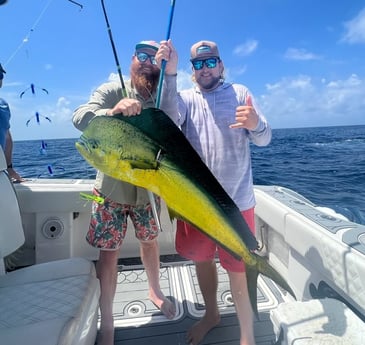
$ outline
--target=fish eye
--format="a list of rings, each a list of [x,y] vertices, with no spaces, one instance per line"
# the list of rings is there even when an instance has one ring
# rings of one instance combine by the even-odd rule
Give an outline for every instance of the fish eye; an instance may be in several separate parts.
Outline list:
[[[94,139],[90,139],[92,140],[89,140],[89,145],[90,145],[92,149],[97,149],[99,146],[98,141]]]

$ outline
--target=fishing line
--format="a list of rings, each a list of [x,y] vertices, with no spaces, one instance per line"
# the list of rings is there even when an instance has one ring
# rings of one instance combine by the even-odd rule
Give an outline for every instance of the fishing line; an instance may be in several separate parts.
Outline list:
[[[20,50],[27,42],[28,44],[31,35],[35,30],[45,13],[51,4],[54,0],[49,0],[32,26],[28,33],[20,44],[15,50],[4,64],[5,68],[7,66]],[[83,5],[73,0],[66,0],[80,7],[80,11],[83,7]]]
[[[23,40],[15,50],[4,64],[5,68],[17,54],[22,48],[26,43],[28,43],[30,38],[32,34],[35,30],[45,13],[51,4],[54,0],[49,0],[32,26],[28,33]],[[80,6],[80,11],[83,7],[81,4],[77,2],[72,0],[67,0],[70,2],[78,6]]]
[[[29,31],[22,41],[15,50],[6,61],[3,66],[7,66],[17,54],[21,50],[25,44],[29,42],[31,36],[36,29],[39,23],[54,0],[49,0],[43,8],[41,12],[31,27]],[[39,114],[37,111],[34,116],[33,116],[26,122],[26,126],[28,126],[31,120],[35,118],[38,125],[40,125],[40,117],[42,117],[50,122],[52,122],[50,118]],[[40,155],[45,155],[47,146],[46,142],[42,139],[41,144],[39,151]],[[35,87],[33,83],[25,90],[20,94],[20,98],[29,90],[31,90],[32,94],[35,95]],[[83,9],[83,5],[73,0],[67,0],[77,6],[79,6],[81,11]],[[47,170],[50,175],[53,176],[53,169],[51,164],[47,165]],[[41,90],[48,94],[48,90],[41,88]],[[56,167],[57,169],[61,169],[64,171],[66,170],[62,167]],[[41,174],[37,176],[39,178],[43,175]]]
[[[34,31],[50,5],[54,0],[49,0],[32,26],[30,30],[23,40],[13,53],[5,63],[4,65],[6,66],[16,55],[25,44],[28,43],[29,40],[31,35]]]

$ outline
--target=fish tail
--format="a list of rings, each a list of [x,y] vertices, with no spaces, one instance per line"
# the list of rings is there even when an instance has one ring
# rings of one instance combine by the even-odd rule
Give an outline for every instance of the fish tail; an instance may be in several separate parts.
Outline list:
[[[254,253],[256,260],[256,264],[250,266],[246,264],[246,271],[247,285],[250,302],[254,313],[258,320],[257,297],[257,281],[259,273],[269,278],[279,285],[282,288],[287,291],[295,298],[296,298],[294,293],[289,285],[281,275],[270,265],[266,259]]]
[[[250,266],[246,265],[246,272],[247,286],[249,298],[251,305],[253,311],[256,317],[256,319],[260,319],[258,318],[257,299],[257,282],[259,271],[258,271],[256,266]]]

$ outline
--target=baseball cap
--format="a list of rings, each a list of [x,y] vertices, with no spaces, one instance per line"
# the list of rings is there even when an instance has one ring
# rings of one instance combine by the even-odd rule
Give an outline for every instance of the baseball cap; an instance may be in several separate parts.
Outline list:
[[[219,54],[218,48],[215,42],[209,41],[200,41],[196,43],[191,47],[191,60],[199,59],[202,58],[217,57],[221,56]]]
[[[157,51],[159,49],[160,45],[155,41],[149,40],[151,41],[142,41],[136,44],[135,49],[136,50],[144,48],[147,49],[151,49]]]

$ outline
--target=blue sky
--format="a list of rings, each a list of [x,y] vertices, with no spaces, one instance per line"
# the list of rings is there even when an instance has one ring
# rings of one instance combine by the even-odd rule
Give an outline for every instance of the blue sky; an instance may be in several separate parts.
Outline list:
[[[191,86],[191,69],[189,61],[190,45],[201,39],[217,41],[225,67],[226,80],[244,84],[250,88],[262,110],[273,128],[288,128],[297,127],[365,124],[365,2],[361,0],[342,1],[324,0],[230,0],[226,1],[198,0],[176,0],[171,33],[171,37],[179,55],[178,84],[179,90]],[[7,72],[0,95],[9,102],[12,112],[11,126],[14,140],[62,138],[76,138],[81,134],[72,125],[72,112],[78,105],[87,101],[92,90],[115,75],[117,71],[101,6],[100,0],[80,0],[81,8],[67,0],[8,0],[7,4],[0,7],[0,61]],[[137,41],[148,39],[161,40],[166,38],[171,4],[170,0],[104,0],[123,75],[128,79],[130,60]],[[29,90],[19,97],[33,83],[35,87],[35,95]],[[40,125],[34,120],[37,112],[40,116]]]

